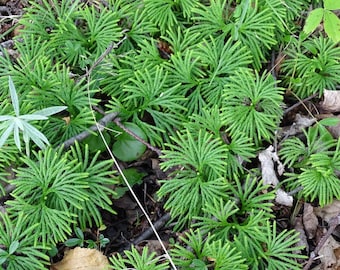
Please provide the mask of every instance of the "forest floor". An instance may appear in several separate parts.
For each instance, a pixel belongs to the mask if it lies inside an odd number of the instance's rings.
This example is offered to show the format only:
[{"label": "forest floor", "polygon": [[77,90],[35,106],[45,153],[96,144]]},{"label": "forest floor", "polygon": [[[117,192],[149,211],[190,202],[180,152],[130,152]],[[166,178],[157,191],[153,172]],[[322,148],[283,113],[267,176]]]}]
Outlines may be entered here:
[{"label": "forest floor", "polygon": [[[278,225],[283,229],[288,228],[292,218],[295,218],[295,229],[301,233],[301,244],[306,245],[306,250],[309,257],[315,249],[321,258],[315,260],[310,269],[340,269],[340,231],[339,220],[331,219],[340,213],[340,201],[335,201],[332,205],[321,209],[310,204],[301,202],[294,208],[276,203],[274,211]],[[105,247],[104,254],[108,255],[128,249],[132,243],[140,247],[148,245],[151,250],[162,253],[159,243],[155,239],[148,223],[136,203],[127,192],[124,196],[114,201],[113,206],[118,215],[102,212],[103,218],[106,229],[100,232],[96,229],[85,232],[85,238],[96,240],[99,233],[110,239],[110,243]],[[155,152],[148,150],[139,161],[130,164],[121,163],[122,167],[134,168],[145,174],[142,184],[134,186],[134,190],[150,216],[165,243],[176,241],[180,235],[172,230],[171,224],[166,226],[170,216],[163,210],[162,205],[155,198],[155,193],[159,187],[158,179],[164,179],[168,176],[159,167],[160,160]],[[301,117],[299,125],[305,125],[310,113],[318,114],[320,118],[330,114],[332,105],[325,97],[323,101],[316,97],[311,97],[301,102],[293,103],[290,99],[285,100],[287,106],[281,126],[285,130],[292,130],[297,123],[297,118]],[[26,1],[16,0],[0,0],[0,46],[10,50],[13,46],[13,38],[16,34],[15,26],[23,12],[23,8],[27,5]],[[55,262],[62,258],[65,247],[60,247],[59,254],[54,258]],[[336,126],[332,131],[337,137],[340,133],[340,127]],[[331,100],[339,98],[332,96]]]}]

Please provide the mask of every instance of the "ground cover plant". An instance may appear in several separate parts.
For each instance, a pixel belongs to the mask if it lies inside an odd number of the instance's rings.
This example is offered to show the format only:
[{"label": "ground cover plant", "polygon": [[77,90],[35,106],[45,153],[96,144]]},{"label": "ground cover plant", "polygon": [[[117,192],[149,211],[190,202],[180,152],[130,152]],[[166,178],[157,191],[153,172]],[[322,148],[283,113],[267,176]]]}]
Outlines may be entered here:
[{"label": "ground cover plant", "polygon": [[[0,60],[0,207],[0,269],[59,269],[56,263],[66,256],[68,248],[78,246],[98,249],[108,257],[107,269],[307,269],[312,265],[326,265],[323,259],[313,259],[340,222],[339,211],[329,218],[319,217],[320,227],[316,216],[315,232],[307,239],[305,234],[311,232],[306,216],[308,207],[324,209],[340,200],[340,149],[338,118],[339,108],[330,108],[321,102],[331,91],[335,96],[340,87],[340,57],[338,11],[340,6],[329,1],[305,0],[297,1],[265,0],[146,0],[140,1],[118,0],[101,1],[61,0],[43,0],[20,2],[19,11],[13,8],[13,0],[5,1],[3,23],[14,22],[14,27],[3,30]],[[140,233],[150,227],[154,230],[146,236]],[[151,246],[153,234],[160,241]],[[330,229],[327,233],[321,231],[322,226]],[[304,226],[297,226],[304,217]],[[329,266],[337,267],[336,261]]]}]

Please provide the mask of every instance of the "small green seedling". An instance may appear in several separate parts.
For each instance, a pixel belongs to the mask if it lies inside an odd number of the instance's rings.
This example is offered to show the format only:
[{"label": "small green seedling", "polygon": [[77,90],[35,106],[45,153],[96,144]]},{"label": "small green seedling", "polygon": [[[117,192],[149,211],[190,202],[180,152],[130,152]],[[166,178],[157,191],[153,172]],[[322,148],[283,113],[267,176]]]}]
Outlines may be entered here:
[{"label": "small green seedling", "polygon": [[9,75],[9,91],[12,102],[14,112],[16,116],[10,115],[0,115],[0,122],[4,122],[0,126],[0,130],[4,130],[1,135],[0,140],[0,148],[5,144],[9,136],[12,134],[14,135],[14,142],[17,147],[21,152],[20,132],[24,133],[23,134],[23,139],[25,143],[26,147],[26,153],[29,157],[29,141],[32,140],[40,149],[44,149],[49,143],[45,135],[32,125],[27,122],[31,121],[42,120],[48,120],[47,116],[49,116],[60,112],[66,109],[66,106],[55,106],[46,108],[35,112],[31,114],[20,115],[19,105],[19,101],[15,86],[13,82],[11,77]]},{"label": "small green seedling", "polygon": [[97,248],[102,248],[104,247],[110,242],[108,238],[105,238],[103,234],[99,234],[98,238],[97,240],[93,240],[89,239],[90,240],[85,240],[84,234],[82,230],[81,229],[77,227],[75,230],[75,232],[76,238],[71,238],[64,242],[65,246],[70,247],[78,246],[82,247],[86,244],[88,248],[96,249]]},{"label": "small green seedling", "polygon": [[310,12],[309,16],[307,17],[303,31],[307,34],[311,33],[317,28],[319,24],[323,21],[324,25],[324,29],[328,36],[335,42],[340,42],[340,20],[337,16],[333,11],[339,9],[340,9],[340,2],[332,0],[324,0],[324,8],[317,8]]}]

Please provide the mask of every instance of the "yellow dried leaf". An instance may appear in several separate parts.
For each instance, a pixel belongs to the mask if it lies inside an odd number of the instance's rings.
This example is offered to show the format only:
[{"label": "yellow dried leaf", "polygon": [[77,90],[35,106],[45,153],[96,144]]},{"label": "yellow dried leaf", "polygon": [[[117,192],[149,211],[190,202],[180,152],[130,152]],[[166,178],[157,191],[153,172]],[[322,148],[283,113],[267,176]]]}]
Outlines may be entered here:
[{"label": "yellow dried leaf", "polygon": [[76,247],[76,248],[65,252],[65,255],[62,261],[56,263],[51,266],[50,270],[105,270],[109,269],[109,263],[107,257],[103,255],[99,250],[93,249],[84,248]]}]

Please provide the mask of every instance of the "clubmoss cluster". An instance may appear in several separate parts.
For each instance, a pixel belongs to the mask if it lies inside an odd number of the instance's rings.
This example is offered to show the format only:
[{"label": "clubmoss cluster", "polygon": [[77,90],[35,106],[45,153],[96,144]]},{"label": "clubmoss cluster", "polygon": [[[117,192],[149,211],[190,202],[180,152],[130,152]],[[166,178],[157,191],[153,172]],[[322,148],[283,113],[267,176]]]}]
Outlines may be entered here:
[{"label": "clubmoss cluster", "polygon": [[[15,184],[0,231],[0,263],[9,269],[25,269],[22,265],[24,259],[30,269],[44,269],[48,259],[46,249],[67,239],[75,227],[101,226],[100,208],[111,211],[111,197],[116,193],[107,186],[119,183],[112,175],[111,161],[102,161],[97,152],[77,144],[68,151],[58,148],[64,141],[89,128],[95,121],[91,107],[97,106],[105,111],[118,113],[121,121],[137,125],[149,143],[160,148],[164,154],[161,168],[173,172],[163,181],[157,194],[175,223],[175,230],[189,229],[178,242],[170,247],[174,262],[182,269],[301,269],[296,259],[304,256],[295,253],[304,248],[297,245],[298,235],[292,230],[278,231],[272,210],[275,194],[262,184],[259,171],[252,163],[260,149],[273,141],[283,115],[284,89],[288,88],[300,98],[316,93],[321,95],[324,88],[334,89],[340,82],[339,48],[327,36],[291,37],[302,31],[296,21],[309,5],[319,1],[243,0],[239,1],[227,0],[150,0],[138,1],[120,0],[98,1],[41,0],[31,2],[19,22],[23,27],[15,40],[15,47],[18,57],[5,50],[0,58],[0,76],[1,122],[14,113],[8,94],[8,75],[12,78],[17,92],[20,111],[26,115],[54,106],[62,106],[67,109],[42,121],[36,118],[32,125],[48,138],[50,146],[40,150],[35,144],[29,145],[29,157],[18,151],[14,144],[23,139],[15,135],[13,140],[6,132],[4,125],[0,125],[1,137],[7,136],[5,144],[0,149],[0,170],[13,166],[17,176],[10,183]],[[338,141],[330,138],[323,128],[314,127],[305,132],[306,143],[298,138],[290,138],[282,142],[280,154],[286,165],[294,170],[287,177],[285,187],[291,190],[301,185],[305,188],[298,194],[307,200],[318,200],[322,206],[340,197],[339,182],[336,173],[339,169]],[[134,249],[111,258],[112,268],[167,269],[169,265],[144,249],[141,255]],[[285,60],[279,74],[267,69],[271,56],[284,47]],[[104,59],[97,61],[105,53]]]}]

